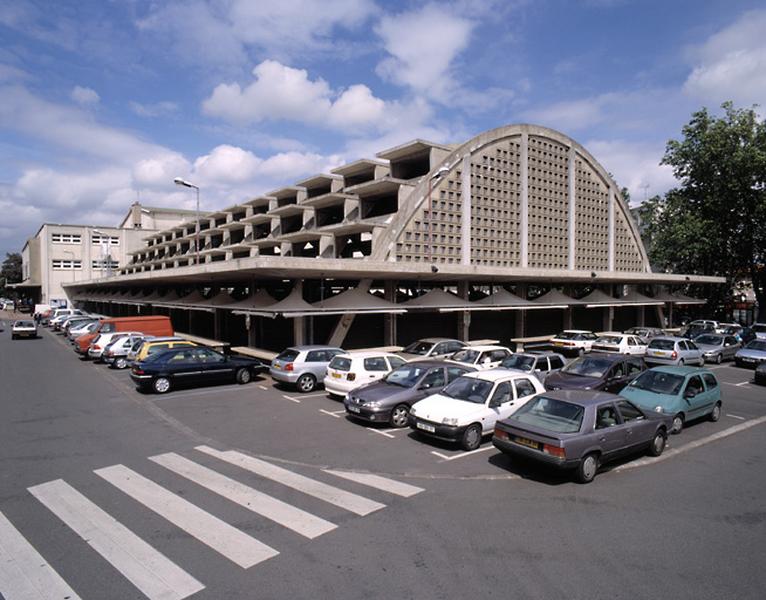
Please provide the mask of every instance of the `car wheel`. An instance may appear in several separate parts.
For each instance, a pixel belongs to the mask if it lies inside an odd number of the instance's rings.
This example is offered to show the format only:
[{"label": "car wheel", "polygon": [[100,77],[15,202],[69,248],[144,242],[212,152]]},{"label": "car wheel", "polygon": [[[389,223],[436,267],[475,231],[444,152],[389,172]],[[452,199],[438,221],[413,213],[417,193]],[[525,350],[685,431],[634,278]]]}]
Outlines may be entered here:
[{"label": "car wheel", "polygon": [[155,392],[160,393],[160,394],[165,393],[169,391],[171,386],[169,379],[163,377],[159,377],[153,381],[152,386]]},{"label": "car wheel", "polygon": [[482,431],[480,425],[476,424],[471,424],[464,432],[461,442],[461,446],[464,450],[469,451],[475,450],[480,446],[482,437]]},{"label": "car wheel", "polygon": [[684,424],[684,416],[681,412],[673,417],[671,432],[673,434],[677,434],[681,432],[683,428]]},{"label": "car wheel", "polygon": [[709,416],[709,418],[712,422],[716,422],[720,419],[721,413],[721,402],[717,402],[713,408]]},{"label": "car wheel", "polygon": [[299,392],[304,393],[308,393],[314,390],[316,386],[316,378],[312,375],[307,373],[300,376],[296,382],[296,386]]},{"label": "car wheel", "polygon": [[704,358],[700,358],[698,365],[701,367],[703,367],[705,363]]},{"label": "car wheel", "polygon": [[245,368],[240,368],[236,373],[236,382],[240,384],[246,384],[250,382],[252,377],[249,369]]},{"label": "car wheel", "polygon": [[127,364],[127,360],[123,357],[119,357],[113,362],[113,366],[117,369],[121,369],[120,370],[124,369],[128,366]]},{"label": "car wheel", "polygon": [[16,340],[17,338],[17,336],[13,334],[12,335],[12,340]]},{"label": "car wheel", "polygon": [[679,360],[679,366],[685,366],[685,361],[683,358]]},{"label": "car wheel", "polygon": [[718,354],[715,360],[716,364],[721,364],[722,362],[722,354]]},{"label": "car wheel", "polygon": [[598,470],[599,462],[598,454],[590,453],[583,458],[577,468],[577,480],[581,483],[591,483],[595,477]]},{"label": "car wheel", "polygon": [[408,423],[409,407],[405,404],[402,404],[395,406],[391,413],[390,422],[391,427],[401,428],[406,427]]},{"label": "car wheel", "polygon": [[660,430],[656,432],[648,451],[649,455],[656,457],[660,456],[663,452],[666,445],[667,438],[667,434],[664,430]]},{"label": "car wheel", "polygon": [[577,352],[578,357],[582,357],[583,356],[585,352],[584,348],[579,348]]}]

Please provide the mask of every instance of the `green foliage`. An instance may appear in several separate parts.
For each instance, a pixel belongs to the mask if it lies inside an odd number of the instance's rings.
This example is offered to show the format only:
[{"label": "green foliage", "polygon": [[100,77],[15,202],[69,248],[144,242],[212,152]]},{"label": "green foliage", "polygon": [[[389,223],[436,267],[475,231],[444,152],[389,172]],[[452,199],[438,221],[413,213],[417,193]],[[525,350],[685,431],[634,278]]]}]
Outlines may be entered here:
[{"label": "green foliage", "polygon": [[22,282],[22,256],[18,253],[7,253],[0,269],[0,296],[6,295],[10,290],[6,288],[6,284]]}]

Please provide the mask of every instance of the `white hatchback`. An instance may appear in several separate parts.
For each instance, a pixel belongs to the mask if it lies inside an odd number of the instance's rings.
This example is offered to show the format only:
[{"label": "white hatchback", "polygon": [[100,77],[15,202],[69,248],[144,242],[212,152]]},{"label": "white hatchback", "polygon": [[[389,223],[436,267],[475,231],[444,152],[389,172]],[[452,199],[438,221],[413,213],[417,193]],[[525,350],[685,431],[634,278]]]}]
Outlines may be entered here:
[{"label": "white hatchback", "polygon": [[580,355],[590,351],[597,337],[593,332],[586,330],[565,330],[552,338],[551,343],[557,351],[566,352],[571,352]]},{"label": "white hatchback", "polygon": [[120,332],[104,333],[97,335],[89,346],[87,354],[89,358],[99,360],[107,346],[115,339],[128,336],[140,336],[145,335],[139,332],[122,331]]},{"label": "white hatchback", "polygon": [[360,386],[384,378],[389,372],[408,362],[402,358],[392,353],[367,351],[339,354],[333,357],[327,368],[327,373],[323,381],[326,391],[333,396],[345,397],[348,392]]},{"label": "white hatchback", "polygon": [[456,352],[449,357],[449,361],[475,367],[480,370],[493,369],[498,367],[504,360],[512,355],[511,350],[506,347],[493,345],[479,345],[475,346],[468,346]]},{"label": "white hatchback", "polygon": [[484,436],[492,433],[498,420],[507,418],[534,396],[545,391],[543,386],[534,375],[511,372],[499,369],[469,373],[460,377],[436,394],[430,396],[413,405],[409,414],[409,424],[414,431],[447,441],[459,442],[464,450],[478,449]]},{"label": "white hatchback", "polygon": [[647,345],[641,339],[634,335],[615,333],[608,333],[602,335],[596,339],[591,348],[592,351],[612,352],[629,355],[642,356],[646,355]]}]

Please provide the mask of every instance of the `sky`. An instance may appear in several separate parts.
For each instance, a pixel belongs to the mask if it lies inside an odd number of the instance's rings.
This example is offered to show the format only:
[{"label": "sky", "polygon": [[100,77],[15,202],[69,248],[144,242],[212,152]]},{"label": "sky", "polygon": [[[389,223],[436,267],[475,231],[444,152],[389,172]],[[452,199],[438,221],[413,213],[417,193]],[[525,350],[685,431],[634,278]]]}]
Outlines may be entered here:
[{"label": "sky", "polygon": [[766,98],[766,9],[763,1],[725,0],[461,0],[425,2],[386,0],[60,0],[56,1],[0,0],[0,256],[19,251],[43,222],[117,225],[136,199],[146,206],[195,207],[194,191],[172,184],[180,176],[200,186],[203,210],[223,208],[416,138],[442,143],[461,143],[488,129],[515,123],[534,123],[557,129],[584,145],[631,195],[635,203],[678,185],[669,167],[660,165],[668,139],[677,139],[693,112],[703,107],[720,114],[720,103],[731,99],[739,108],[763,103]]}]

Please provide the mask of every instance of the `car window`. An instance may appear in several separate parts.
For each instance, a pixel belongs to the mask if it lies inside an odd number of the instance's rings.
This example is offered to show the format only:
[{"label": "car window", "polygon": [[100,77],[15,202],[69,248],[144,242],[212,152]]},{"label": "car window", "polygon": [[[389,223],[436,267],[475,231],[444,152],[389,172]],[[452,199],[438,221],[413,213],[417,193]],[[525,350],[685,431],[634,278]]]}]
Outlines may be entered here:
[{"label": "car window", "polygon": [[628,375],[634,375],[643,371],[643,362],[639,359],[629,359],[627,362]]},{"label": "car window", "polygon": [[196,362],[195,358],[191,350],[182,350],[174,352],[168,359],[167,362],[169,364],[179,363]]},{"label": "car window", "polygon": [[160,352],[169,348],[169,344],[167,343],[163,343],[165,344],[154,344],[149,347],[146,354],[151,355]]},{"label": "car window", "polygon": [[325,352],[320,350],[308,351],[306,358],[306,362],[325,362],[326,358]]},{"label": "car window", "polygon": [[687,345],[689,349],[690,350],[698,350],[698,348],[694,342],[690,341],[686,343],[688,344]]},{"label": "car window", "polygon": [[551,356],[550,358],[549,356],[550,365],[550,369],[553,370],[559,369],[563,367],[563,363],[562,359],[558,356]]},{"label": "car window", "polygon": [[703,386],[702,381],[699,375],[693,375],[689,380],[685,389],[685,394],[691,391],[697,394],[703,392]]},{"label": "car window", "polygon": [[435,354],[446,354],[448,351],[448,344],[444,342],[443,342],[436,345],[433,352]]},{"label": "car window", "polygon": [[403,359],[399,357],[392,356],[388,356],[387,359],[391,366],[390,368],[393,369],[397,368],[408,362]]},{"label": "car window", "polygon": [[725,340],[725,344],[730,346],[735,344],[737,343],[736,339],[732,336],[726,336]]},{"label": "car window", "polygon": [[383,357],[372,357],[370,358],[365,358],[363,362],[364,369],[367,371],[388,371],[389,369],[388,365]]},{"label": "car window", "polygon": [[502,360],[508,356],[509,352],[505,350],[495,350],[491,352],[491,359],[493,362]]},{"label": "car window", "polygon": [[465,374],[467,371],[458,367],[447,367],[447,373],[448,381],[450,383],[459,377]]},{"label": "car window", "polygon": [[718,387],[718,382],[714,375],[708,373],[703,374],[703,378],[708,390],[714,389]]},{"label": "car window", "polygon": [[224,357],[218,353],[206,348],[195,348],[193,351],[195,358],[199,361],[204,363],[208,363],[223,362]]},{"label": "car window", "polygon": [[618,424],[618,418],[616,410],[613,405],[608,405],[597,408],[596,421],[595,429],[603,429],[615,426]]},{"label": "car window", "polygon": [[491,404],[504,404],[511,401],[513,399],[512,394],[510,382],[502,382],[497,385],[492,396]]},{"label": "car window", "polygon": [[674,350],[674,344],[673,340],[661,339],[653,339],[648,346],[650,349],[667,350]]},{"label": "car window", "polygon": [[625,367],[624,363],[619,363],[613,367],[609,373],[609,377],[625,377]]},{"label": "car window", "polygon": [[515,414],[511,416],[509,420],[532,425],[545,430],[563,433],[574,433],[579,431],[582,425],[584,410],[582,406],[540,395],[523,405]]},{"label": "car window", "polygon": [[616,403],[624,422],[627,422],[644,419],[643,413],[635,406],[626,400],[621,400]]},{"label": "car window", "polygon": [[516,399],[535,394],[536,390],[533,384],[527,379],[523,378],[524,379],[518,379],[514,381],[515,388],[516,392]]},{"label": "car window", "polygon": [[299,355],[299,351],[292,349],[286,349],[279,354],[276,358],[276,360],[290,362],[294,361]]},{"label": "car window", "polygon": [[634,346],[638,345],[635,339],[631,337],[627,337],[628,343],[629,346]]},{"label": "car window", "polygon": [[456,352],[464,347],[465,346],[461,343],[456,341],[454,342],[449,342],[448,345],[448,352]]},{"label": "car window", "polygon": [[351,360],[349,357],[339,356],[335,356],[330,362],[328,366],[333,369],[341,371],[349,371],[351,367]]},{"label": "car window", "polygon": [[444,370],[441,368],[437,368],[432,370],[427,374],[423,380],[421,385],[429,387],[441,387],[445,385],[445,379]]}]

